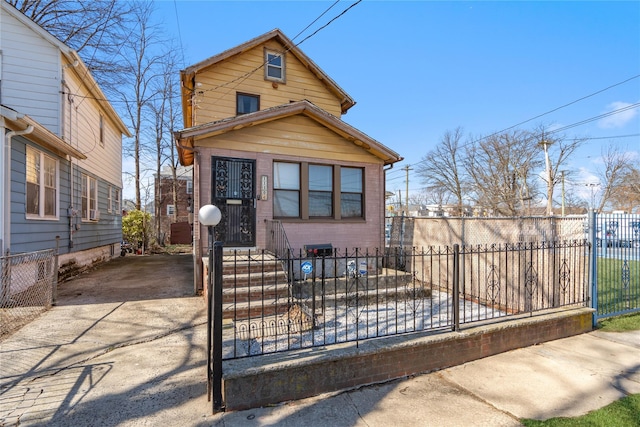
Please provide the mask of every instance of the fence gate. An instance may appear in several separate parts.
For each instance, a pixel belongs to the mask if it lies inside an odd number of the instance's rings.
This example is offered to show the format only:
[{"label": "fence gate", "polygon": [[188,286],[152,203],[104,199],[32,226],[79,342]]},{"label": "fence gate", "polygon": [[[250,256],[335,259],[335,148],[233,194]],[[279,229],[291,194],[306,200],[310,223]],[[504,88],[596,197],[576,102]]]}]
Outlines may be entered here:
[{"label": "fence gate", "polygon": [[600,318],[640,311],[640,214],[599,214],[593,213],[590,218],[589,225],[589,237],[594,247],[591,263],[591,273],[593,301],[592,303],[595,310],[594,323]]}]

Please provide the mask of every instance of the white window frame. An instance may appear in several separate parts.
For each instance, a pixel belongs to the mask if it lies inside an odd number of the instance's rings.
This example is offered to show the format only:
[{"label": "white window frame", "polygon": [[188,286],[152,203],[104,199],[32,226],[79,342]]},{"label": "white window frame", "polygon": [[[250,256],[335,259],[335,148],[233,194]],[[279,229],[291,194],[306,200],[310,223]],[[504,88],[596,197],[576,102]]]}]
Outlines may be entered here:
[{"label": "white window frame", "polygon": [[112,207],[111,209],[112,213],[117,215],[122,213],[121,212],[120,205],[121,205],[120,200],[120,189],[115,187],[112,187],[114,191],[114,193],[112,199]]},{"label": "white window frame", "polygon": [[[38,199],[36,203],[39,213],[27,212],[27,197],[28,189],[25,188],[25,209],[26,217],[31,219],[55,220],[59,219],[59,214],[60,178],[60,173],[59,160],[53,157],[48,155],[41,151],[30,146],[26,146],[26,157],[25,161],[26,165],[25,183],[28,187],[29,165],[29,153],[34,153],[38,160],[38,166],[34,165],[36,168],[35,175],[37,179],[36,185],[38,186]],[[53,188],[55,192],[54,201],[53,214],[45,214],[45,208],[46,192],[47,188]],[[51,178],[47,179],[47,171],[44,164],[48,161],[54,163],[54,170],[53,185],[47,185],[47,181],[51,181]]]},{"label": "white window frame", "polygon": [[[286,62],[285,60],[286,58],[284,53],[269,49],[265,48],[264,53],[264,68],[265,72],[264,76],[265,80],[283,83],[287,82],[286,81]],[[270,75],[270,70],[275,69],[280,70],[281,78],[275,77]],[[272,59],[271,57],[280,57],[281,61],[280,65],[273,64],[271,63]]]},{"label": "white window frame", "polygon": [[[99,211],[97,194],[98,192],[98,184],[97,179],[85,174],[82,174],[81,194],[82,204],[81,202],[82,217],[81,215],[83,221],[89,221],[94,222],[99,220]],[[91,212],[93,209],[96,213],[91,219]],[[91,194],[92,184],[93,183],[94,194]]]},{"label": "white window frame", "polygon": [[117,214],[121,213],[120,210],[120,191],[116,186],[109,185],[108,194],[107,207],[107,211],[113,214]]},{"label": "white window frame", "polygon": [[167,207],[167,216],[174,216],[175,214],[175,205],[171,204],[168,204]]},{"label": "white window frame", "polygon": [[186,194],[193,194],[193,181],[191,180],[187,180],[186,183]]},{"label": "white window frame", "polygon": [[101,147],[104,147],[104,134],[105,136],[104,127],[104,118],[102,114],[100,114],[99,117],[99,143]]}]

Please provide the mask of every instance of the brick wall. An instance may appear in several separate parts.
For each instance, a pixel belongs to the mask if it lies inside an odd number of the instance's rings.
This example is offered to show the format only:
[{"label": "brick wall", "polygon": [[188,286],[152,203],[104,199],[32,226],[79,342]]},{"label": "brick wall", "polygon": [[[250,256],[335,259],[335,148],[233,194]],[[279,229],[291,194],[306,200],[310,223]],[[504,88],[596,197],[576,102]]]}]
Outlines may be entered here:
[{"label": "brick wall", "polygon": [[239,410],[308,397],[328,392],[349,389],[458,365],[474,360],[514,349],[588,332],[592,329],[592,309],[582,308],[561,311],[534,317],[521,318],[501,323],[474,327],[458,332],[452,332],[430,335],[405,335],[361,342],[358,346],[354,343],[341,344],[325,348],[307,349],[293,354],[288,352],[286,358],[279,354],[275,354],[225,362],[223,393],[227,410]]},{"label": "brick wall", "polygon": [[159,209],[158,216],[160,220],[160,230],[165,238],[165,243],[170,243],[171,229],[171,224],[179,222],[189,222],[192,220],[188,209],[193,200],[188,200],[193,198],[193,194],[187,192],[187,182],[192,180],[183,177],[178,179],[177,184],[177,204],[175,205],[176,215],[168,215],[167,207],[174,204],[173,198],[172,181],[171,177],[162,176],[157,193],[159,204]]}]

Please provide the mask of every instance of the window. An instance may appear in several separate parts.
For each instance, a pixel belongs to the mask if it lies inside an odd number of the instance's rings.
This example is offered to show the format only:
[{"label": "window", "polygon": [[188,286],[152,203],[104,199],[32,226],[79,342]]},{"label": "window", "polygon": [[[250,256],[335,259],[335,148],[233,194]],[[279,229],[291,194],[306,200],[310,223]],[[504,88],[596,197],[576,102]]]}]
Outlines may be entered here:
[{"label": "window", "polygon": [[274,199],[274,217],[300,217],[300,164],[288,163],[274,162],[274,175],[273,179]]},{"label": "window", "polygon": [[309,165],[309,217],[331,217],[333,214],[333,166]]},{"label": "window", "polygon": [[99,118],[99,140],[100,146],[104,147],[104,119],[102,115],[100,115]]},{"label": "window", "polygon": [[167,205],[167,216],[171,216],[175,215],[175,205],[171,204],[172,205]]},{"label": "window", "polygon": [[260,99],[258,95],[253,95],[241,93],[236,93],[237,103],[237,109],[236,114],[239,115],[251,113],[259,110],[259,99]]},{"label": "window", "polygon": [[109,186],[108,200],[107,205],[108,212],[116,214],[120,213],[120,191],[117,187]]},{"label": "window", "polygon": [[310,219],[318,218],[364,218],[364,169],[360,168],[302,163],[296,163],[274,162],[273,191],[274,217]]},{"label": "window", "polygon": [[27,147],[26,154],[26,214],[30,217],[47,218],[58,218],[58,212],[58,161],[31,147]]},{"label": "window", "polygon": [[97,205],[97,182],[95,178],[82,174],[82,219],[85,220],[97,221],[99,218],[99,213]]},{"label": "window", "polygon": [[186,194],[192,194],[193,192],[193,181],[189,180],[187,181],[186,182]]},{"label": "window", "polygon": [[342,167],[341,170],[340,202],[341,208],[341,217],[346,218],[363,217],[363,170],[359,168]]},{"label": "window", "polygon": [[285,68],[284,55],[278,52],[269,50],[265,50],[265,79],[278,82],[285,82]]}]

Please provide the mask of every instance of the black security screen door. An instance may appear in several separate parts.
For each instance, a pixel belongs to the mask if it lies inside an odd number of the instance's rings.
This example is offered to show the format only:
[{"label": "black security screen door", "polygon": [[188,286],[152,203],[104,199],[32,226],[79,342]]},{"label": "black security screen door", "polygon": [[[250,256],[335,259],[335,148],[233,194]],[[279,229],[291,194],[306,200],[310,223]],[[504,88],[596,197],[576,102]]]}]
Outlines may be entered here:
[{"label": "black security screen door", "polygon": [[220,223],[215,228],[215,237],[217,241],[222,241],[226,247],[255,247],[255,229],[256,223],[254,182],[255,184],[255,160],[216,157],[212,157],[212,203],[220,209],[222,216]]}]

